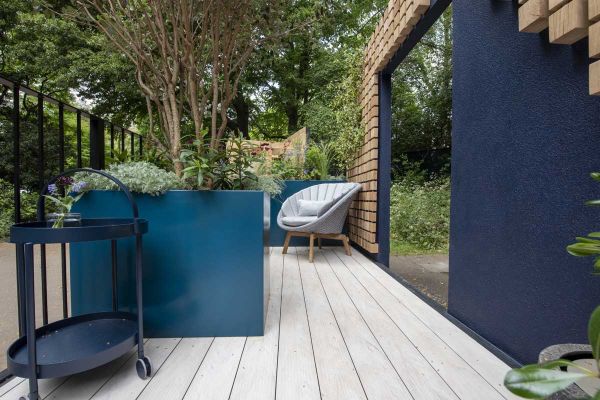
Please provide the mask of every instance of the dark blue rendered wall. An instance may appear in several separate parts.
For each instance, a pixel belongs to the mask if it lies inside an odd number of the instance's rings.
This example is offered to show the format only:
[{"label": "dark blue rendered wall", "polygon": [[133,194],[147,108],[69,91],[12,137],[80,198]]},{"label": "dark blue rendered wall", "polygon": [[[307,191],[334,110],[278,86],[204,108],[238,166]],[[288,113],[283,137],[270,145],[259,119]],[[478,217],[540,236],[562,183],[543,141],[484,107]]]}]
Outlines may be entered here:
[{"label": "dark blue rendered wall", "polygon": [[521,362],[535,361],[540,350],[545,346],[557,343],[585,341],[587,318],[594,307],[600,303],[600,278],[590,276],[591,260],[577,259],[568,255],[564,249],[576,235],[600,229],[600,210],[587,208],[581,204],[587,199],[600,198],[600,186],[589,179],[589,172],[600,169],[600,98],[588,97],[588,60],[585,40],[574,46],[549,45],[546,31],[541,35],[518,33],[516,2],[487,0],[454,0],[454,63],[452,185],[449,312],[471,328]]}]

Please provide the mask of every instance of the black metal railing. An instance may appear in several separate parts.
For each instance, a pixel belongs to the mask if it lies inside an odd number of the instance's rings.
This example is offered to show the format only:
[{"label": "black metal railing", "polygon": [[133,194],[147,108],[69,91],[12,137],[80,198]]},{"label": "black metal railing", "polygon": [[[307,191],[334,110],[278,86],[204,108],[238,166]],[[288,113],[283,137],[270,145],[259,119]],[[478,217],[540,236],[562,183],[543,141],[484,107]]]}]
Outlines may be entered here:
[{"label": "black metal railing", "polygon": [[[51,96],[39,92],[0,75],[0,85],[12,90],[13,96],[12,124],[13,130],[13,161],[14,175],[13,179],[14,189],[15,223],[21,222],[21,201],[20,197],[22,168],[21,163],[21,94],[27,94],[37,99],[38,159],[38,166],[39,184],[41,188],[45,181],[45,133],[44,129],[45,107],[47,103],[52,104],[58,107],[58,144],[59,172],[65,172],[65,134],[64,113],[68,111],[76,114],[76,168],[84,167],[82,154],[82,118],[87,118],[89,122],[89,167],[96,169],[104,169],[106,160],[105,153],[105,146],[106,128],[110,129],[110,156],[115,157],[115,126],[112,122],[105,120],[86,111],[65,103]],[[130,136],[130,147],[129,152],[131,156],[143,154],[143,137],[137,133],[123,127],[118,127],[120,131],[120,151],[124,153],[126,145],[126,136]]]},{"label": "black metal railing", "polygon": [[[94,115],[86,111],[20,84],[0,75],[0,88],[4,94],[12,90],[12,112],[6,107],[10,101],[10,96],[0,106],[6,108],[5,116],[12,122],[12,180],[14,187],[14,223],[23,222],[21,198],[21,192],[23,188],[22,176],[26,171],[36,184],[29,183],[28,191],[39,192],[37,186],[42,189],[48,177],[62,172],[66,169],[88,167],[95,169],[104,169],[106,161],[106,149],[113,158],[117,151],[124,152],[126,145],[126,136],[129,136],[129,154],[132,158],[136,155],[143,156],[143,137],[137,133]],[[26,130],[27,135],[32,132],[36,143],[31,147],[37,149],[37,162],[23,164],[22,149],[23,137],[21,104],[25,104],[25,96],[31,96],[37,104],[33,103],[34,114],[37,118],[37,137],[33,129]],[[58,134],[53,140],[58,139],[58,154],[48,154],[46,143],[49,133],[45,126],[48,111],[47,104],[52,104],[57,108]],[[42,318],[44,325],[48,323],[48,295],[46,245],[42,245],[40,249],[41,300]],[[74,144],[75,155],[68,166],[65,148],[65,111],[76,114],[74,138],[76,143],[68,143],[69,147]],[[66,246],[62,243],[60,251],[60,276],[62,287],[62,310],[63,318],[67,318],[69,313],[68,307]],[[88,157],[84,158],[84,147],[82,119],[89,120],[89,140]],[[19,335],[23,335],[25,321],[21,321],[21,312],[17,312],[18,317]],[[54,167],[50,171],[46,162],[54,161],[58,155],[58,168]],[[0,368],[0,382],[8,376],[3,364]],[[3,155],[10,157],[9,146]],[[106,143],[107,132],[111,142]],[[8,130],[6,136],[10,136],[10,130]],[[17,259],[21,256],[17,251]],[[10,175],[5,170],[4,175]]]}]

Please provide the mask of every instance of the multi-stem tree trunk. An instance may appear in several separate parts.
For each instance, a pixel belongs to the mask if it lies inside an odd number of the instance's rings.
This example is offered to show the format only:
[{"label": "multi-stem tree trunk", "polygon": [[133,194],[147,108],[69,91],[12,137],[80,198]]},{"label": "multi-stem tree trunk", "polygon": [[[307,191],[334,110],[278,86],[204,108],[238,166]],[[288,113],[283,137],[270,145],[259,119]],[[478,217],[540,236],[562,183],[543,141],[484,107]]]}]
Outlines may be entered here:
[{"label": "multi-stem tree trunk", "polygon": [[[239,81],[252,52],[258,45],[275,36],[270,21],[278,21],[273,16],[277,1],[257,0],[155,0],[151,1],[127,0],[77,0],[82,12],[112,43],[118,51],[127,57],[136,66],[136,79],[142,93],[146,99],[151,128],[149,134],[152,142],[169,154],[176,172],[181,176],[182,166],[180,161],[181,145],[181,124],[185,117],[184,110],[189,109],[198,140],[204,138],[204,120],[210,110],[210,144],[214,149],[218,146],[227,128],[229,108],[236,95]],[[156,138],[153,117],[155,109],[158,117],[161,136]]]}]

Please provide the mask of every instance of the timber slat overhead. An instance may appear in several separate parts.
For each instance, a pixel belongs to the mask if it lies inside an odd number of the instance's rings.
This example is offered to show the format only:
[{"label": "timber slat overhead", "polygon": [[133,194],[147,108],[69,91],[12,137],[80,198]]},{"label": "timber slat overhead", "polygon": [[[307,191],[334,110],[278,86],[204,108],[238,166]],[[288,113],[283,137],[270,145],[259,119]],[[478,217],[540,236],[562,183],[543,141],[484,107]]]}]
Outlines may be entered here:
[{"label": "timber slat overhead", "polygon": [[[538,33],[549,28],[549,41],[554,44],[571,45],[589,36],[589,57],[593,59],[600,58],[600,0],[519,0],[519,28],[520,32]],[[590,65],[589,90],[591,95],[600,95],[600,63],[596,61]]]}]

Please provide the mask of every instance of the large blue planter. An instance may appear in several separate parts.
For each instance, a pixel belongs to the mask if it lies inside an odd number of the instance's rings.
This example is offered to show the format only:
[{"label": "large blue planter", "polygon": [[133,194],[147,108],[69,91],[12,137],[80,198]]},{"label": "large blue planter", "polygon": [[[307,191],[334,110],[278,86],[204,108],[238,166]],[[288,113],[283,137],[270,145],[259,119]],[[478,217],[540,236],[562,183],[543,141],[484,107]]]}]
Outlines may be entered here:
[{"label": "large blue planter", "polygon": [[[241,191],[170,191],[161,196],[135,195],[141,217],[149,220],[149,233],[144,236],[144,277],[143,282],[144,304],[144,321],[147,337],[263,336],[269,289],[269,198],[263,192]],[[72,311],[77,314],[111,309],[111,274],[110,241],[70,245]],[[122,192],[111,191],[94,191],[85,195],[74,211],[81,212],[84,217],[130,217],[131,211]],[[134,311],[135,303],[133,241],[118,241],[119,304],[121,309]]]},{"label": "large blue planter", "polygon": [[[279,247],[283,246],[286,234],[286,232],[277,225],[277,216],[284,201],[296,193],[311,186],[326,183],[339,183],[342,181],[327,181],[311,180],[307,181],[289,180],[285,180],[285,187],[282,193],[274,198],[271,199],[271,209],[270,213],[271,217],[270,242],[270,246]],[[293,246],[308,246],[308,239],[301,237],[293,237],[290,243]],[[327,240],[323,242],[327,245],[342,245],[340,241],[331,241]]]}]

